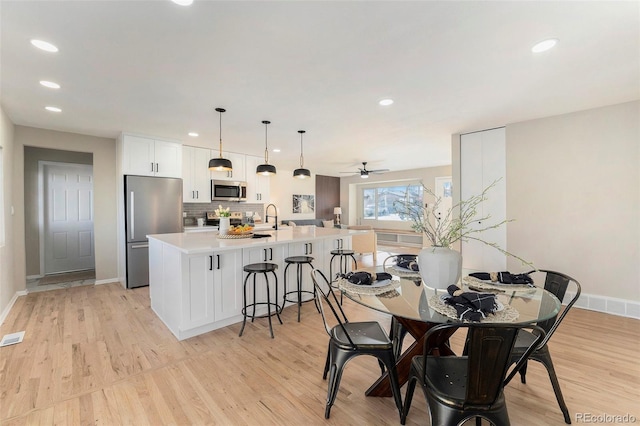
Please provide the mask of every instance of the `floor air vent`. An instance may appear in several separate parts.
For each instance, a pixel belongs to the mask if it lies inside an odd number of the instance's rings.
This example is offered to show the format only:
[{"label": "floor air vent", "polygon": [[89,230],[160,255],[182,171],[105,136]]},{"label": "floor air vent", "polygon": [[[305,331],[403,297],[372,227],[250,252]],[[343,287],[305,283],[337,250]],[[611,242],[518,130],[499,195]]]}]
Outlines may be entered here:
[{"label": "floor air vent", "polygon": [[22,332],[19,332],[8,334],[2,337],[0,341],[0,347],[8,346],[14,344],[21,343],[24,337],[25,331],[20,331]]}]

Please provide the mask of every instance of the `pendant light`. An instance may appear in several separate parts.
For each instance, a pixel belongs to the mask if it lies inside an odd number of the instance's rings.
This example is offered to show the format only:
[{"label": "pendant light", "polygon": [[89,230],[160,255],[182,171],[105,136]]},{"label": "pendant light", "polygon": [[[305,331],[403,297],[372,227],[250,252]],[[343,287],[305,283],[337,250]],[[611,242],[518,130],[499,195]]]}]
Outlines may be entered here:
[{"label": "pendant light", "polygon": [[303,148],[303,134],[306,132],[303,130],[299,130],[298,133],[300,133],[300,138],[301,136],[300,143],[301,147],[300,164],[300,168],[296,169],[293,173],[293,177],[301,179],[305,179],[311,176],[311,174],[309,170],[305,168],[304,169]]},{"label": "pendant light", "polygon": [[210,159],[209,164],[209,170],[214,171],[231,171],[233,167],[231,161],[222,157],[222,148],[221,125],[221,116],[226,110],[222,108],[215,108],[215,111],[219,112],[220,118],[220,128],[219,151],[219,157]]},{"label": "pendant light", "polygon": [[267,133],[267,128],[271,121],[265,121],[262,121],[262,123],[265,124],[265,152],[264,156],[265,160],[265,164],[258,165],[256,169],[256,174],[267,176],[274,175],[276,174],[276,167],[268,163],[268,156]]}]

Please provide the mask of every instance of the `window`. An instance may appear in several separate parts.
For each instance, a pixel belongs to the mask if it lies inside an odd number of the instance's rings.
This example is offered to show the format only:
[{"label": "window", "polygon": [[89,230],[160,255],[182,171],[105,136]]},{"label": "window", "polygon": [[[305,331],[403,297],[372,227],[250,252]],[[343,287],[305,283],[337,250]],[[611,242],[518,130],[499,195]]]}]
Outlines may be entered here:
[{"label": "window", "polygon": [[397,201],[403,201],[407,196],[410,201],[420,200],[422,203],[423,189],[422,185],[410,184],[412,185],[389,186],[370,188],[364,188],[362,194],[363,203],[362,208],[364,219],[374,220],[397,221],[407,221],[411,219],[403,217],[397,212],[394,203]]}]

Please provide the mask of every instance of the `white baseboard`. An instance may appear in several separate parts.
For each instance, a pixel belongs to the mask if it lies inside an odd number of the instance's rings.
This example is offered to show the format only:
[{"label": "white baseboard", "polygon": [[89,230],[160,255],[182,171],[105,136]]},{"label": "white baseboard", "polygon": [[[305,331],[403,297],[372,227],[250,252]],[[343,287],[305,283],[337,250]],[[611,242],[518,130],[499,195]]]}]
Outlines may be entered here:
[{"label": "white baseboard", "polygon": [[11,300],[4,310],[0,316],[0,324],[1,326],[4,322],[9,313],[12,308],[18,297],[23,296],[28,294],[29,293],[25,290],[21,291],[19,291],[15,293]]},{"label": "white baseboard", "polygon": [[118,278],[111,278],[109,279],[97,280],[95,281],[95,285],[99,285],[112,283],[116,283],[120,282]]},{"label": "white baseboard", "polygon": [[[582,293],[581,294],[574,306],[579,308],[606,313],[614,315],[627,317],[631,318],[640,319],[640,302],[625,299]],[[566,292],[564,303],[570,300],[575,295],[573,293]]]},{"label": "white baseboard", "polygon": [[44,275],[29,275],[31,276],[26,276],[27,281],[28,280],[32,280],[39,279],[44,277]]}]

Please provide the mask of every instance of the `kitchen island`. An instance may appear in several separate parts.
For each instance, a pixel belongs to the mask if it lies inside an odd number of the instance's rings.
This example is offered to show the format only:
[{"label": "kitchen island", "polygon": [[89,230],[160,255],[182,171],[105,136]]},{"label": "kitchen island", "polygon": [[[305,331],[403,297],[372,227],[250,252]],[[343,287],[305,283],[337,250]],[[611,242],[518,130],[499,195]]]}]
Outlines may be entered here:
[{"label": "kitchen island", "polygon": [[[267,236],[265,238],[218,239],[218,231],[148,235],[149,245],[149,273],[151,308],[179,340],[185,339],[242,321],[242,300],[244,275],[243,266],[250,263],[265,262],[276,263],[278,267],[278,303],[282,303],[285,264],[284,259],[290,256],[306,255],[314,258],[313,266],[329,276],[330,250],[340,248],[351,249],[351,236],[365,231],[307,226],[283,227],[278,230],[260,230],[255,233]],[[295,268],[289,268],[287,280],[289,289],[294,288],[296,280]],[[303,277],[303,290],[313,291],[313,285],[309,275],[305,273]],[[257,285],[255,298],[265,299],[264,285]],[[248,286],[248,300],[253,300],[252,289]]]}]

